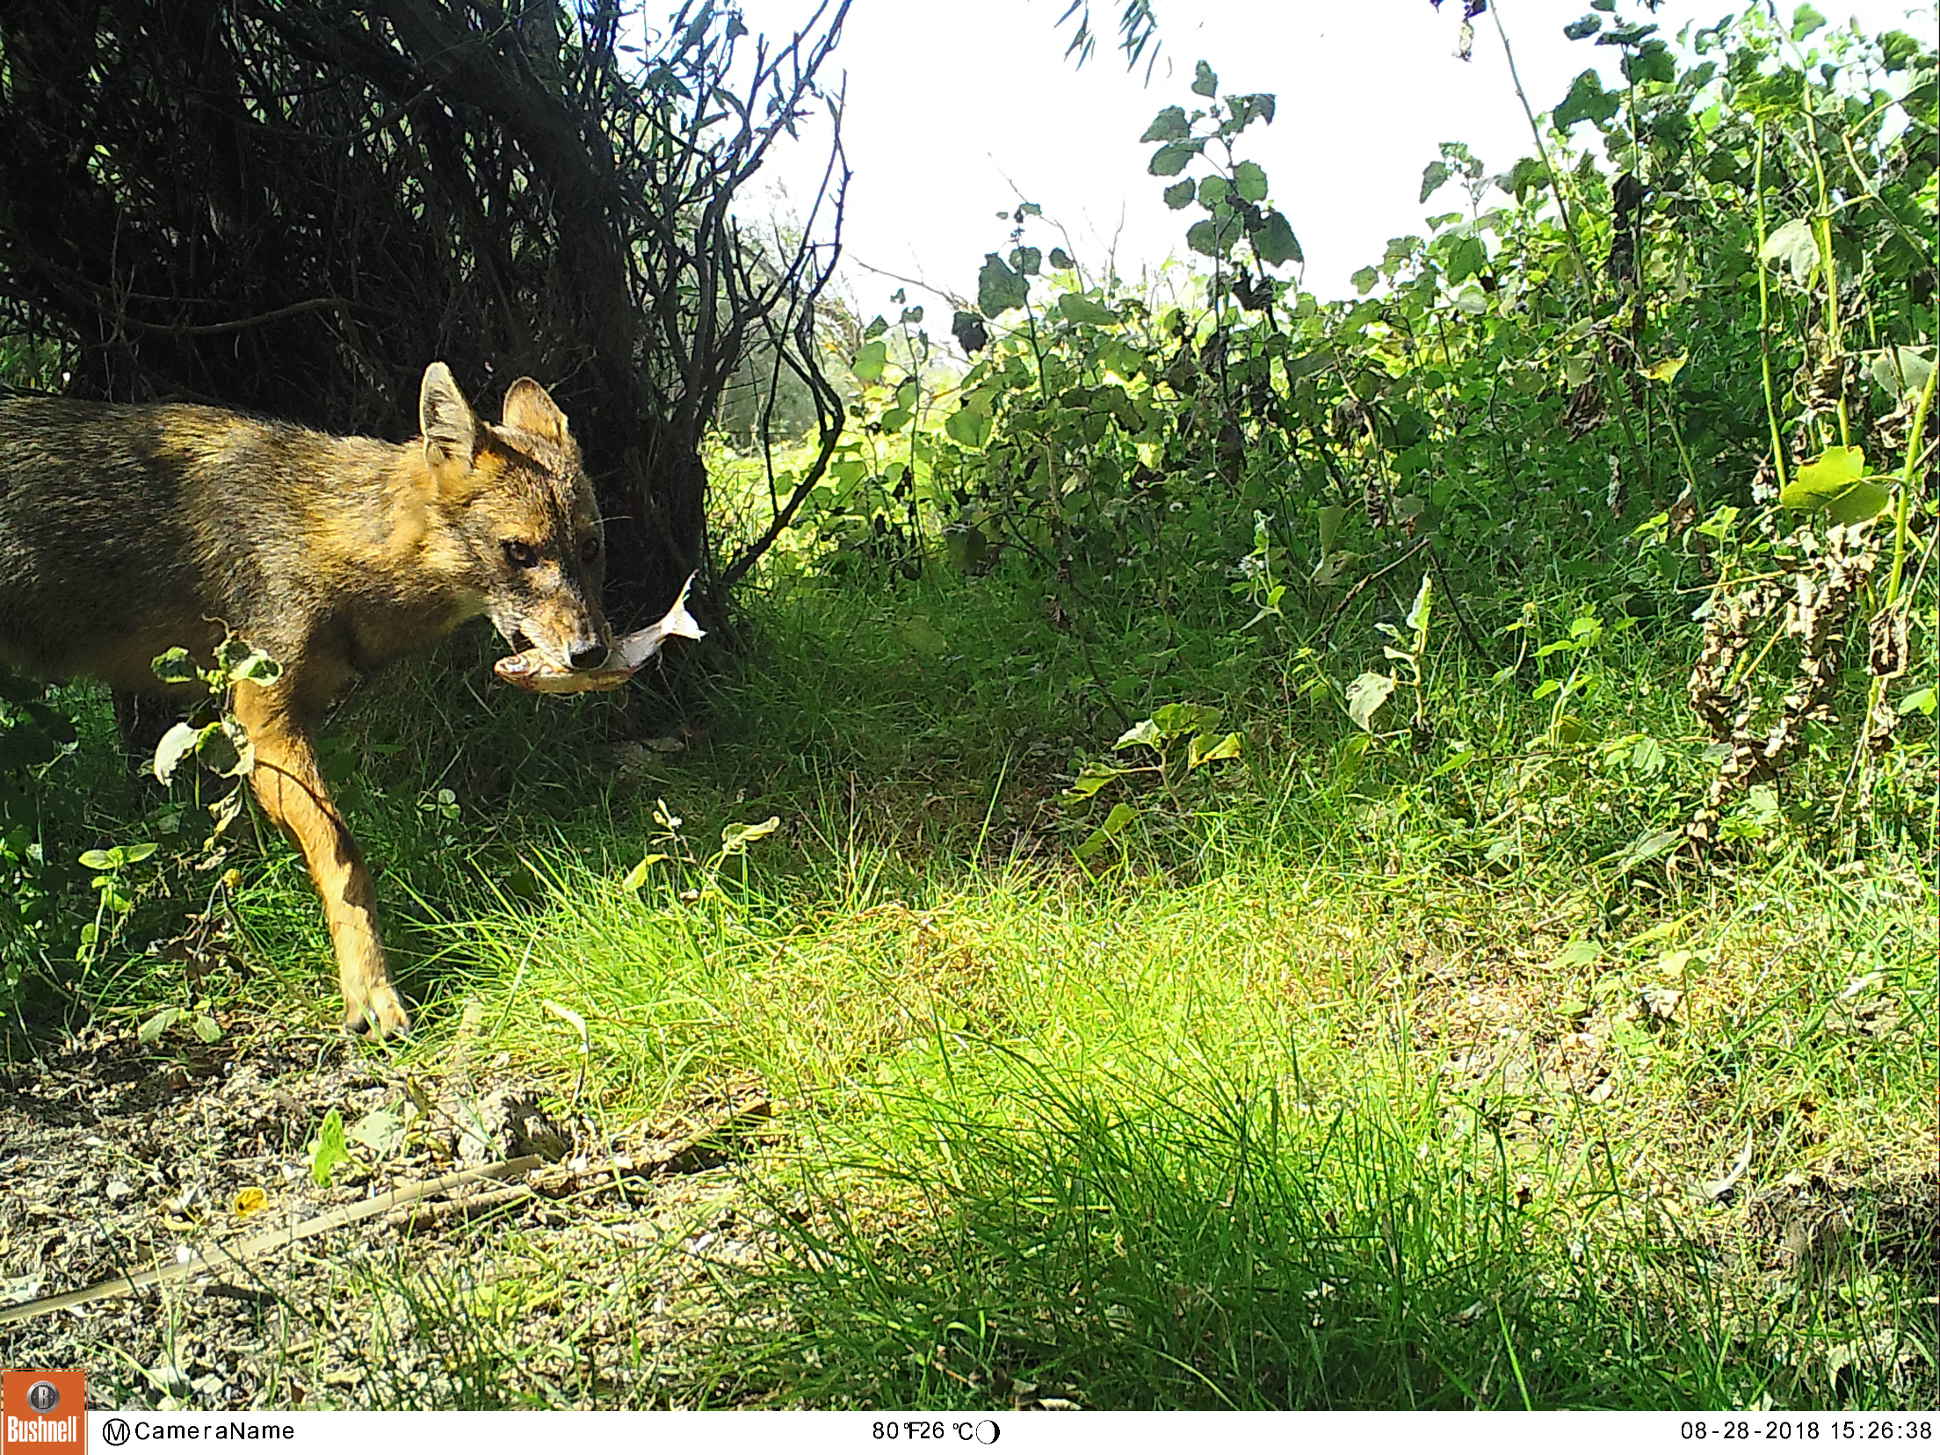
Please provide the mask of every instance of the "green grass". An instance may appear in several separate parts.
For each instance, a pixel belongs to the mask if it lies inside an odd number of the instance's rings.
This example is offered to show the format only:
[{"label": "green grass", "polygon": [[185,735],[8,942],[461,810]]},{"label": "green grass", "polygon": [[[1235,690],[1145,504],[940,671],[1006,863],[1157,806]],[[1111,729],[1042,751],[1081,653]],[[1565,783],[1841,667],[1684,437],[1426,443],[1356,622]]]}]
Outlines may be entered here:
[{"label": "green grass", "polygon": [[[454,1350],[456,1386],[489,1400],[977,1407],[1050,1396],[1102,1407],[1898,1406],[1934,1398],[1934,888],[1919,846],[1883,812],[1842,842],[1805,814],[1742,817],[1743,849],[1716,872],[1623,867],[1627,848],[1689,807],[1705,766],[1679,698],[1687,641],[1621,631],[1588,653],[1569,742],[1526,678],[1499,681],[1452,636],[1434,651],[1428,741],[1362,740],[1293,645],[1237,630],[1214,585],[1161,604],[1097,601],[1087,640],[1050,622],[1040,594],[995,580],[861,589],[800,585],[752,607],[753,651],[711,689],[685,752],[615,751],[610,739],[666,731],[677,704],[537,701],[486,688],[482,708],[448,667],[371,692],[332,728],[358,764],[346,805],[371,857],[420,1038],[400,1055],[436,1068],[470,1002],[489,1049],[611,1127],[751,1082],[773,1095],[776,1135],[729,1196],[761,1234],[762,1256],[721,1264],[662,1244],[651,1277],[685,1265],[692,1337],[680,1348],[628,1346],[652,1384],[527,1378],[517,1310],[532,1300],[610,1321],[652,1281],[629,1257],[575,1252],[545,1228],[516,1233],[521,1276],[491,1280],[462,1269],[369,1275]],[[1057,792],[1123,730],[1112,700],[1141,712],[1170,699],[1217,704],[1248,739],[1243,760],[1188,777],[1176,802],[1144,791],[1139,825],[1087,871],[1070,848],[1104,809],[1062,805]],[[326,943],[299,864],[276,845],[230,899],[251,972],[204,983],[228,1025],[334,1019]],[[134,1017],[181,998],[179,971],[133,954],[81,984],[98,1013]],[[1328,661],[1338,678],[1379,657],[1361,624]],[[776,816],[779,830],[723,857],[722,830]],[[400,1372],[388,1399],[440,1398]],[[622,880],[646,852],[665,854],[632,890]],[[1371,609],[1396,620],[1413,583]]]}]

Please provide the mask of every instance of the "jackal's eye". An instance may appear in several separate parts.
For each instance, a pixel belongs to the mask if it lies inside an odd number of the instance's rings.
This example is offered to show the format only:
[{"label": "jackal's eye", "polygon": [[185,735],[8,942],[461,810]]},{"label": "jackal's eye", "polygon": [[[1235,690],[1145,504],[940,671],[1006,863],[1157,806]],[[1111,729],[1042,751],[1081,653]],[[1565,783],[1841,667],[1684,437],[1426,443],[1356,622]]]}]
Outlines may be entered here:
[{"label": "jackal's eye", "polygon": [[529,542],[508,539],[501,542],[507,562],[516,569],[532,569],[539,564],[539,552],[537,547]]}]

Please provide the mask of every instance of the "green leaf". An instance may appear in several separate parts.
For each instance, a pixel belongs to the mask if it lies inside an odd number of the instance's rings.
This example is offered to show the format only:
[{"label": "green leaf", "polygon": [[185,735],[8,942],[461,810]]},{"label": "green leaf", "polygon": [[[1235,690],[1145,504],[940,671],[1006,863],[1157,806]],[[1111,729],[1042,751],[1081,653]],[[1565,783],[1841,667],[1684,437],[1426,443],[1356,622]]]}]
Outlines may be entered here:
[{"label": "green leaf", "polygon": [[1533,191],[1538,191],[1548,186],[1550,178],[1548,169],[1539,158],[1524,157],[1518,160],[1498,182],[1521,202]]},{"label": "green leaf", "polygon": [[1418,587],[1418,591],[1404,622],[1419,637],[1427,631],[1432,597],[1432,577],[1425,572]]},{"label": "green leaf", "polygon": [[1432,194],[1447,182],[1452,173],[1447,161],[1438,160],[1428,164],[1423,172],[1418,201],[1425,203]]},{"label": "green leaf", "polygon": [[1216,94],[1218,85],[1216,74],[1203,59],[1196,63],[1194,80],[1190,90],[1197,95],[1210,98]]},{"label": "green leaf", "polygon": [[1900,346],[1881,349],[1873,356],[1869,371],[1876,384],[1890,395],[1902,400],[1913,398],[1924,388],[1928,378],[1934,371],[1935,363],[1932,351]]},{"label": "green leaf", "polygon": [[1081,861],[1087,861],[1114,841],[1138,817],[1138,810],[1127,804],[1121,803],[1113,806],[1103,823],[1088,836],[1074,851]]},{"label": "green leaf", "polygon": [[1102,304],[1081,293],[1065,293],[1059,297],[1056,305],[1059,312],[1073,323],[1107,326],[1120,322],[1117,314]]},{"label": "green leaf", "polygon": [[1188,767],[1192,768],[1207,762],[1240,758],[1242,750],[1241,738],[1237,732],[1228,732],[1222,737],[1217,737],[1212,733],[1199,734],[1192,739],[1188,749]]},{"label": "green leaf", "polygon": [[1810,4],[1801,4],[1794,13],[1794,19],[1791,31],[1791,38],[1795,41],[1801,41],[1827,24],[1826,17]]},{"label": "green leaf", "polygon": [[1064,796],[1071,799],[1085,799],[1091,797],[1122,775],[1120,770],[1109,765],[1096,764],[1088,767],[1079,773],[1070,788],[1066,790]]},{"label": "green leaf", "polygon": [[1564,33],[1569,40],[1580,40],[1596,34],[1602,27],[1602,19],[1594,14],[1587,14],[1564,27]]},{"label": "green leaf", "polygon": [[1217,724],[1221,715],[1218,709],[1191,703],[1173,703],[1164,705],[1155,712],[1153,720],[1160,735],[1168,741],[1182,736],[1211,731]]},{"label": "green leaf", "polygon": [[888,353],[886,339],[877,339],[863,345],[852,363],[852,372],[856,378],[865,382],[873,382],[880,379],[887,362]]},{"label": "green leaf", "polygon": [[773,816],[756,824],[734,824],[722,829],[722,854],[745,854],[748,845],[772,834],[779,826],[781,821],[778,816]]},{"label": "green leaf", "polygon": [[1156,176],[1177,176],[1202,149],[1202,145],[1198,143],[1171,143],[1159,148],[1153,155],[1148,165],[1149,174]]},{"label": "green leaf", "polygon": [[1246,202],[1257,203],[1264,201],[1268,193],[1268,179],[1263,168],[1251,161],[1241,161],[1234,169],[1233,186],[1240,198]]},{"label": "green leaf", "polygon": [[1940,695],[1932,685],[1915,690],[1903,697],[1897,705],[1897,712],[1902,715],[1913,713],[1919,713],[1930,717],[1936,715],[1936,700]]},{"label": "green leaf", "polygon": [[1645,379],[1669,386],[1688,361],[1688,354],[1680,354],[1643,368],[1639,371]]},{"label": "green leaf", "polygon": [[1191,204],[1195,199],[1197,192],[1196,184],[1191,179],[1186,179],[1169,186],[1164,190],[1163,197],[1167,206],[1175,210],[1183,208]]},{"label": "green leaf", "polygon": [[1049,254],[1049,260],[1052,267],[1059,270],[1070,270],[1075,268],[1075,261],[1062,247],[1053,247]]},{"label": "green leaf", "polygon": [[1379,282],[1379,274],[1376,269],[1371,266],[1364,266],[1354,272],[1351,276],[1351,280],[1358,292],[1365,295]]},{"label": "green leaf", "polygon": [[1149,718],[1141,721],[1125,731],[1113,744],[1114,750],[1140,745],[1156,748],[1160,746],[1161,736],[1156,722]]},{"label": "green leaf", "polygon": [[1028,295],[1028,284],[1024,277],[1009,266],[995,253],[987,253],[979,276],[978,307],[986,318],[995,317],[1010,309],[1024,306]]},{"label": "green leaf", "polygon": [[1552,122],[1560,130],[1566,131],[1580,122],[1587,121],[1600,125],[1616,114],[1622,102],[1622,93],[1605,91],[1600,78],[1594,70],[1585,70],[1575,79],[1568,94],[1552,113]]},{"label": "green leaf", "polygon": [[633,893],[642,888],[647,881],[651,867],[658,863],[668,861],[670,856],[664,853],[646,853],[641,859],[623,878],[620,887],[624,893]]},{"label": "green leaf", "polygon": [[1872,519],[1885,509],[1890,499],[1890,482],[1883,477],[1866,477],[1863,451],[1856,447],[1833,447],[1800,469],[1780,495],[1781,506],[1806,513],[1824,513],[1840,523],[1850,524]]},{"label": "green leaf", "polygon": [[198,1013],[191,1019],[191,1028],[199,1040],[206,1044],[212,1044],[221,1039],[223,1033],[220,1026],[214,1018],[204,1013]]},{"label": "green leaf", "polygon": [[1633,84],[1651,82],[1670,83],[1676,80],[1675,62],[1664,41],[1652,40],[1645,43],[1637,52],[1625,56],[1622,65],[1624,77]]},{"label": "green leaf", "polygon": [[1157,115],[1140,138],[1141,142],[1165,142],[1186,140],[1189,135],[1189,125],[1186,112],[1182,107],[1174,105],[1166,108]]},{"label": "green leaf", "polygon": [[1396,680],[1388,675],[1365,671],[1351,683],[1347,690],[1347,710],[1350,717],[1363,731],[1371,731],[1371,716],[1387,701],[1396,688]]},{"label": "green leaf", "polygon": [[310,1169],[313,1180],[319,1188],[330,1187],[335,1169],[350,1158],[341,1113],[333,1108],[325,1117],[316,1136],[310,1144]]},{"label": "green leaf", "polygon": [[946,435],[952,440],[968,448],[981,448],[989,441],[992,431],[992,416],[987,407],[972,403],[960,408],[947,419],[944,427]]},{"label": "green leaf", "polygon": [[977,314],[961,311],[954,312],[951,332],[967,355],[974,355],[988,346],[988,332],[985,320]]},{"label": "green leaf", "polygon": [[1026,276],[1034,276],[1040,271],[1042,260],[1042,252],[1038,248],[1021,246],[1012,250],[1009,259],[1010,266]]},{"label": "green leaf", "polygon": [[1202,218],[1187,229],[1186,242],[1191,249],[1209,257],[1222,258],[1228,257],[1240,234],[1237,216],[1229,213],[1221,218]]},{"label": "green leaf", "polygon": [[184,683],[194,680],[196,671],[192,658],[186,649],[175,646],[154,658],[151,665],[152,671],[160,680],[170,683]]},{"label": "green leaf", "polygon": [[1316,511],[1320,554],[1324,557],[1332,551],[1348,513],[1347,507],[1339,504],[1329,504],[1318,507]]},{"label": "green leaf", "polygon": [[1569,968],[1580,967],[1595,964],[1605,953],[1605,949],[1598,941],[1587,939],[1571,939],[1550,962],[1550,968]]},{"label": "green leaf", "polygon": [[1784,223],[1768,235],[1758,254],[1762,262],[1786,266],[1797,284],[1808,287],[1821,262],[1813,223],[1807,218],[1795,218]]},{"label": "green leaf", "polygon": [[282,673],[281,664],[262,651],[252,648],[242,657],[228,666],[227,671],[228,681],[233,684],[246,681],[267,685],[279,679]]},{"label": "green leaf", "polygon": [[1276,209],[1267,213],[1264,225],[1252,234],[1253,246],[1261,261],[1269,265],[1278,266],[1290,262],[1298,264],[1304,262],[1304,257],[1297,239],[1285,216]]},{"label": "green leaf", "polygon": [[1227,203],[1231,192],[1231,184],[1222,176],[1209,176],[1201,180],[1198,191],[1198,200],[1202,206],[1210,210]]},{"label": "green leaf", "polygon": [[138,1041],[145,1045],[153,1045],[185,1013],[178,1007],[167,1007],[155,1013],[143,1021],[138,1028],[137,1033]]}]

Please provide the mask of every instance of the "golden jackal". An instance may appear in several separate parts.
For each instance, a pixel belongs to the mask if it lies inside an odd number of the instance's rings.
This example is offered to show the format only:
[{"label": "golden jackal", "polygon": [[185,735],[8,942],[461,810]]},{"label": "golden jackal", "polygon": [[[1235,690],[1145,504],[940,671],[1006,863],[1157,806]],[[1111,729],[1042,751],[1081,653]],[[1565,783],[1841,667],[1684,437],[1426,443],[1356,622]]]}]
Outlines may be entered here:
[{"label": "golden jackal", "polygon": [[534,650],[564,670],[598,667],[612,646],[599,601],[604,572],[602,525],[566,419],[540,384],[523,377],[509,386],[498,425],[477,419],[442,362],[426,369],[420,391],[421,437],[407,444],[339,437],[198,405],[122,406],[46,398],[0,399],[0,658],[47,679],[87,674],[128,692],[157,692],[151,660],[174,645],[207,660],[226,630],[271,654],[284,668],[272,684],[238,683],[233,706],[255,749],[251,785],[263,807],[299,844],[326,911],[350,1028],[383,1034],[409,1025],[387,973],[369,872],[320,775],[311,733],[324,708],[357,676],[484,613],[515,648]]}]

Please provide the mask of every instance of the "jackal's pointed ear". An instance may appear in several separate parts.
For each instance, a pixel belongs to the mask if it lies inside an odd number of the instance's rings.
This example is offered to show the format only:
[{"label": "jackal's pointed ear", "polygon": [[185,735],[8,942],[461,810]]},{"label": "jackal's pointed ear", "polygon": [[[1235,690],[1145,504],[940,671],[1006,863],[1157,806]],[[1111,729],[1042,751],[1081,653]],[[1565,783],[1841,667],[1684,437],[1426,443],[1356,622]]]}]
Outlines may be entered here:
[{"label": "jackal's pointed ear", "polygon": [[566,417],[543,387],[530,377],[521,377],[510,384],[505,397],[501,421],[504,426],[529,432],[563,446],[567,443],[568,429]]},{"label": "jackal's pointed ear", "polygon": [[477,424],[470,406],[458,388],[448,367],[443,362],[435,362],[427,368],[423,377],[420,396],[420,422],[427,459],[434,467],[454,463],[462,469],[470,468],[476,450]]}]

